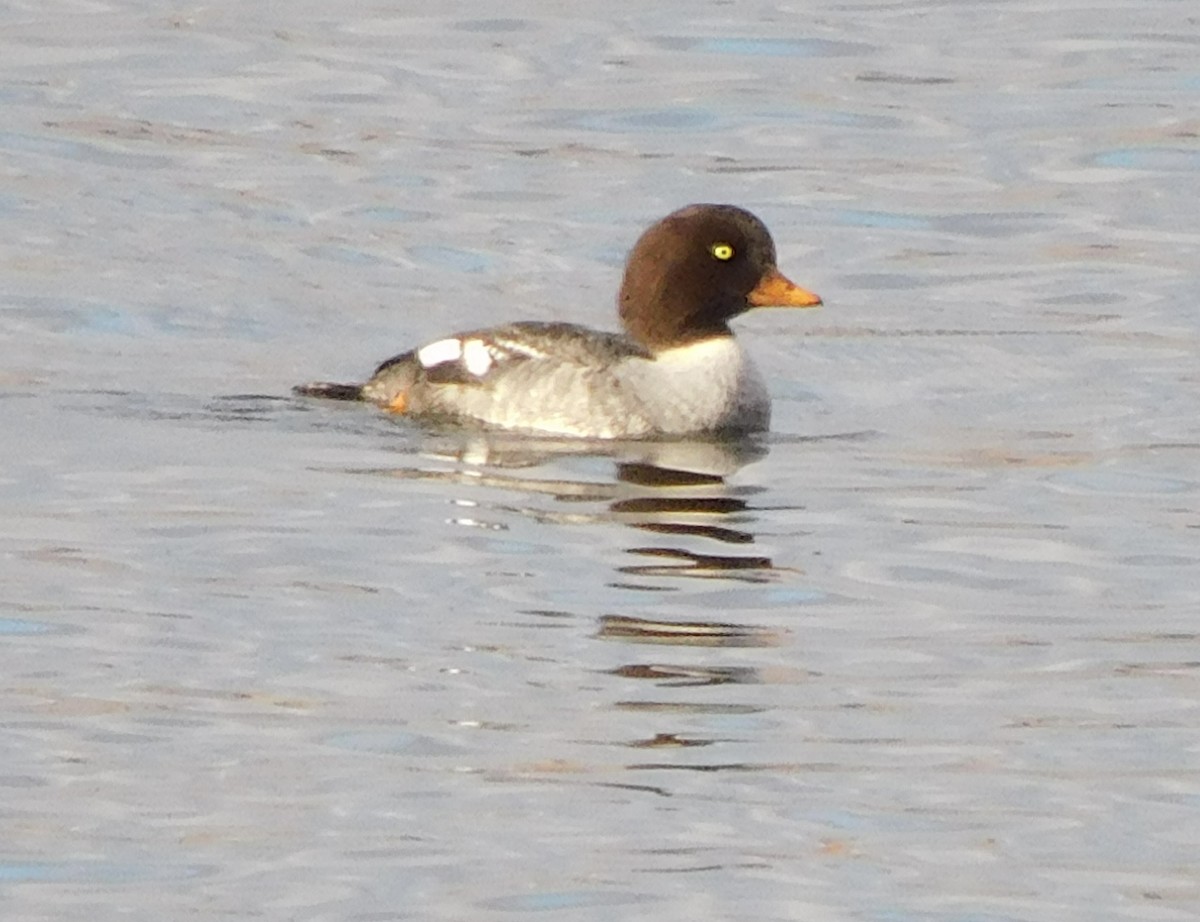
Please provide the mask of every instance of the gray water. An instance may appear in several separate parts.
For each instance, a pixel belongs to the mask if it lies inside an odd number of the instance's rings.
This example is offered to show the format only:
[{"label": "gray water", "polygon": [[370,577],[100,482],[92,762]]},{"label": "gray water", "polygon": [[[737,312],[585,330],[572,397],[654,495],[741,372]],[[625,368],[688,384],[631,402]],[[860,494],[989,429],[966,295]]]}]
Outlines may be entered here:
[{"label": "gray water", "polygon": [[[164,4],[82,1],[8,4],[0,13],[0,497],[4,525],[0,556],[0,899],[4,919],[589,920],[1191,920],[1200,915],[1200,336],[1197,329],[1200,173],[1200,24],[1193,2],[717,3]],[[354,379],[394,352],[459,328],[512,319],[567,319],[610,328],[623,252],[650,221],[690,201],[735,201],[773,228],[785,273],[826,298],[822,312],[758,312],[737,323],[776,397],[772,434],[745,445],[612,446],[609,451],[425,430],[367,409],[292,399],[289,386],[313,378]]]}]

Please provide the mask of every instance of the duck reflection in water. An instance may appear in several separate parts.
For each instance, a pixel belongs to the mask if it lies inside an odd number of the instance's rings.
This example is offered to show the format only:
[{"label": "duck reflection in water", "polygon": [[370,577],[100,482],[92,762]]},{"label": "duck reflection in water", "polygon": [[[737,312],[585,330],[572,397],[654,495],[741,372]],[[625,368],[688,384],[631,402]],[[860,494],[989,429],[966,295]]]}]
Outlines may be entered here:
[{"label": "duck reflection in water", "polygon": [[[607,442],[535,438],[491,432],[441,433],[434,435],[421,452],[427,458],[452,462],[454,469],[408,468],[384,472],[405,478],[433,479],[508,490],[519,494],[551,496],[565,506],[604,502],[604,512],[587,514],[574,509],[549,509],[504,505],[505,511],[519,512],[544,522],[619,522],[636,531],[743,548],[755,544],[755,535],[746,528],[754,520],[749,499],[764,488],[755,486],[730,487],[725,478],[768,454],[763,439]],[[647,560],[616,568],[622,576],[636,578],[615,584],[632,590],[659,591],[669,588],[656,580],[666,577],[722,578],[750,582],[771,581],[775,568],[769,556],[750,553],[712,553],[685,546],[638,545],[627,547],[627,553]],[[550,466],[562,471],[562,461],[573,458],[611,460],[616,467],[610,480],[548,478],[530,475]]]},{"label": "duck reflection in water", "polygon": [[[426,459],[451,463],[452,468],[410,467],[376,472],[400,477],[433,480],[553,498],[557,508],[506,503],[498,508],[548,523],[576,524],[617,522],[637,532],[674,537],[680,542],[664,544],[636,543],[624,549],[639,561],[615,567],[619,577],[612,587],[644,592],[668,592],[677,578],[731,580],[746,583],[772,583],[782,571],[768,556],[754,553],[752,497],[765,489],[754,485],[730,486],[726,478],[768,454],[766,439],[607,442],[536,438],[492,431],[432,431],[421,452]],[[710,621],[660,622],[627,615],[603,615],[598,637],[634,643],[683,644],[698,646],[774,646],[780,642],[780,630]],[[544,477],[547,467],[561,472],[568,460],[613,461],[611,480]],[[603,512],[584,512],[577,507],[603,502]],[[713,679],[722,683],[732,680],[726,675]]]},{"label": "duck reflection in water", "polygon": [[[791,570],[777,567],[769,556],[756,552],[754,497],[766,489],[755,484],[730,484],[726,479],[769,453],[766,437],[719,440],[606,442],[536,438],[499,432],[440,429],[426,432],[418,447],[422,461],[407,467],[370,471],[388,476],[439,481],[460,488],[500,490],[526,500],[499,499],[490,506],[496,517],[483,512],[477,498],[463,497],[473,517],[455,521],[475,527],[504,529],[503,518],[515,513],[545,524],[620,524],[645,538],[624,547],[637,562],[619,564],[609,587],[641,593],[665,593],[679,588],[679,579],[735,581],[740,585],[774,583]],[[604,670],[617,681],[641,680],[666,693],[666,700],[615,700],[612,705],[622,712],[660,714],[671,723],[693,716],[753,713],[761,707],[732,700],[695,702],[677,701],[668,689],[798,683],[808,678],[802,668],[721,662],[720,648],[773,648],[787,643],[791,632],[783,626],[746,623],[736,609],[705,609],[669,620],[643,616],[637,610],[599,615],[594,638],[628,651],[628,660]],[[722,741],[670,726],[624,741],[626,745],[640,750],[703,747]],[[674,656],[649,661],[635,650],[676,649]],[[552,499],[550,504],[535,502],[538,496]],[[671,767],[641,764],[629,768]]]}]

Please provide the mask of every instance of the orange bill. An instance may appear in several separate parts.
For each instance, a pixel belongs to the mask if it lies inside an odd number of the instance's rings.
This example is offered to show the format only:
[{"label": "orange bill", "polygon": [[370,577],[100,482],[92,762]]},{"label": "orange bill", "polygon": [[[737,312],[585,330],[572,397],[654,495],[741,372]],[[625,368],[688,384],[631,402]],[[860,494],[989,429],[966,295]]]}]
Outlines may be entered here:
[{"label": "orange bill", "polygon": [[384,408],[391,412],[402,414],[406,412],[407,406],[407,397],[406,392],[401,391],[386,404]]},{"label": "orange bill", "polygon": [[795,284],[780,273],[778,269],[773,269],[767,272],[748,296],[747,300],[753,307],[812,307],[822,305],[822,300],[818,295]]}]

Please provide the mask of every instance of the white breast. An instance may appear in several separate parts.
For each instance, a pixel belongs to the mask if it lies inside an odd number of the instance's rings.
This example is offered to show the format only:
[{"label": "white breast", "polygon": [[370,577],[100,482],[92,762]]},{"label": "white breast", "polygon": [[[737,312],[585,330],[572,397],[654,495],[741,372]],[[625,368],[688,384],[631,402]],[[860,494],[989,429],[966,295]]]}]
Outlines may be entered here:
[{"label": "white breast", "polygon": [[627,385],[641,396],[646,415],[653,419],[655,429],[669,434],[732,428],[751,430],[767,428],[770,415],[770,401],[765,385],[749,357],[732,336],[721,336],[661,352],[653,361],[629,361],[622,366],[621,376]]}]

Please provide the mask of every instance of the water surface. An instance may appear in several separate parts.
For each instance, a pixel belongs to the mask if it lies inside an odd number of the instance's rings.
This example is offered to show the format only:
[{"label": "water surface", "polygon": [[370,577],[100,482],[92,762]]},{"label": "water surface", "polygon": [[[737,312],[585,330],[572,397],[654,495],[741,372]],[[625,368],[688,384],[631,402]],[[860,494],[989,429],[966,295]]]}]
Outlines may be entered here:
[{"label": "water surface", "polygon": [[[135,1],[12,5],[0,15],[1,458],[0,647],[5,735],[0,876],[6,918],[379,919],[1186,920],[1200,908],[1199,480],[1197,26],[1187,3],[1153,2],[606,6],[586,13],[544,3],[359,6],[218,4],[174,10]],[[622,255],[646,223],[689,201],[734,201],[759,213],[776,234],[783,271],[826,298],[823,312],[760,312],[737,323],[776,396],[771,435],[734,446],[578,446],[427,431],[364,409],[292,399],[289,385],[316,377],[352,378],[404,346],[495,319],[568,319],[610,328]]]}]

